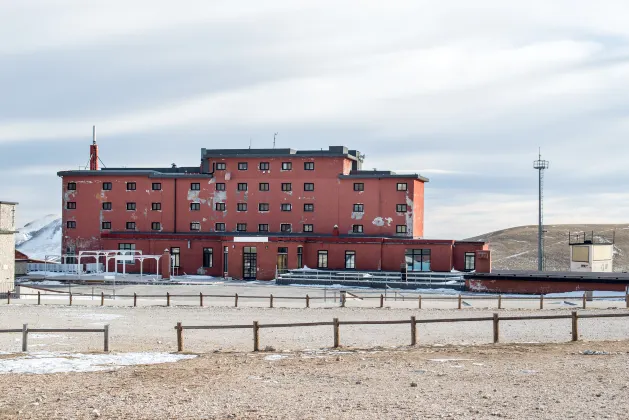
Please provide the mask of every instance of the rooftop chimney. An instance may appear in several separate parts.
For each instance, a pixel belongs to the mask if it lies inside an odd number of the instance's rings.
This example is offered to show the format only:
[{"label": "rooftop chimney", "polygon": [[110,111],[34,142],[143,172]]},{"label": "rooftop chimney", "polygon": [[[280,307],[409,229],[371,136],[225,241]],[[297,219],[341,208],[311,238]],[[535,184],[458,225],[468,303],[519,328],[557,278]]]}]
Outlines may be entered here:
[{"label": "rooftop chimney", "polygon": [[98,145],[96,144],[95,135],[95,126],[93,126],[93,142],[90,146],[90,170],[94,171],[99,170],[98,161],[99,163],[98,149]]}]

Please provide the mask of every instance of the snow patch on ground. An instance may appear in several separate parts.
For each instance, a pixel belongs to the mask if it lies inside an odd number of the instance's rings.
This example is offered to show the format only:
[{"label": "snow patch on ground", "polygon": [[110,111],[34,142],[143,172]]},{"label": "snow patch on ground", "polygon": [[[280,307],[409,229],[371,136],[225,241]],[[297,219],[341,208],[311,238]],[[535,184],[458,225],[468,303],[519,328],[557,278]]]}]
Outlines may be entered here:
[{"label": "snow patch on ground", "polygon": [[61,352],[42,352],[14,358],[0,360],[0,374],[49,374],[54,373],[77,372],[112,371],[125,366],[170,363],[195,358],[197,355],[182,355],[167,353],[131,353],[109,354],[73,354]]}]

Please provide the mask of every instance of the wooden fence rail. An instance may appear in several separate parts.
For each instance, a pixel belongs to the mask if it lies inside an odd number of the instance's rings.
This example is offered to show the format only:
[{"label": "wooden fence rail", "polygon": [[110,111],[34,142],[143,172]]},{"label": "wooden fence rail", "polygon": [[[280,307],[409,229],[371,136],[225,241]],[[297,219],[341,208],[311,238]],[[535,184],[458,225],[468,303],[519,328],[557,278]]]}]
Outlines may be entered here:
[{"label": "wooden fence rail", "polygon": [[236,329],[253,329],[253,335],[254,351],[259,351],[260,329],[279,328],[333,326],[333,343],[334,348],[340,347],[340,326],[347,325],[384,325],[411,324],[411,346],[417,345],[417,324],[468,322],[484,322],[491,321],[493,325],[493,343],[498,343],[500,334],[500,321],[544,320],[567,319],[572,319],[572,341],[578,341],[578,318],[614,318],[629,317],[629,313],[597,314],[586,314],[580,315],[574,310],[571,314],[535,316],[507,316],[501,317],[497,312],[490,317],[454,318],[418,319],[414,316],[404,320],[356,321],[341,321],[335,317],[332,322],[317,322],[262,324],[254,320],[252,324],[197,326],[185,326],[179,321],[175,327],[179,352],[184,351],[183,330],[213,330]]},{"label": "wooden fence rail", "polygon": [[104,352],[109,352],[109,326],[108,324],[101,328],[91,328],[87,329],[83,328],[33,328],[29,329],[27,324],[23,324],[22,329],[0,329],[0,333],[22,333],[22,351],[24,352],[28,351],[28,334],[31,333],[103,333],[103,344]]}]

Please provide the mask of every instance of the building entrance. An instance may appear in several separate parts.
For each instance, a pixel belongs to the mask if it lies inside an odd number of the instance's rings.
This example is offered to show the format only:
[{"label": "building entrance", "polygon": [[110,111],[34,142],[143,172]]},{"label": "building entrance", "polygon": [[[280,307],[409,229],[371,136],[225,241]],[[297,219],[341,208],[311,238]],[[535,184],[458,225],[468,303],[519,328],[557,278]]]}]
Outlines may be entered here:
[{"label": "building entrance", "polygon": [[243,252],[243,279],[256,279],[257,271],[257,252],[256,247],[244,247]]}]

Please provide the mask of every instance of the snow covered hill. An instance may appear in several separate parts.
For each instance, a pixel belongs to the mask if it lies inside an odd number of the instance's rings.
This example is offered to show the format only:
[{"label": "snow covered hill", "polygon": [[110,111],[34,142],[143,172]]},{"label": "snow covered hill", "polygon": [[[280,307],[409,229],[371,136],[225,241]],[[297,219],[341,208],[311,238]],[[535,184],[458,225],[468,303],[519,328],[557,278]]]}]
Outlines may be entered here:
[{"label": "snow covered hill", "polygon": [[31,258],[36,259],[44,259],[46,255],[61,255],[61,238],[62,234],[61,225],[61,218],[57,215],[47,215],[40,219],[27,223],[24,227],[20,228],[15,236],[16,240],[16,248]]}]

